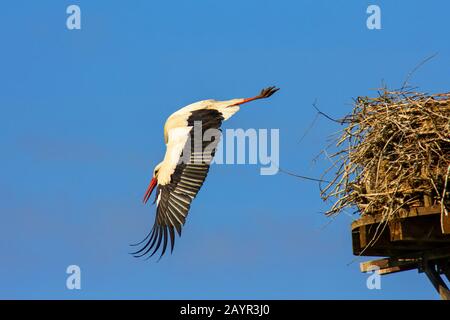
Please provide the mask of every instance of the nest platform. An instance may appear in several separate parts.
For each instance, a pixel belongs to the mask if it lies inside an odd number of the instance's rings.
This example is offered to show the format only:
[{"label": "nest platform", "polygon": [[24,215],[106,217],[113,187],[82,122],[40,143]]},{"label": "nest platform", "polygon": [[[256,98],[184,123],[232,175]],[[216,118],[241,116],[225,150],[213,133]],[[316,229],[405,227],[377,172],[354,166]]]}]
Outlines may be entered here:
[{"label": "nest platform", "polygon": [[360,256],[376,256],[385,258],[360,263],[361,272],[368,272],[376,269],[380,275],[384,275],[416,269],[421,273],[425,273],[443,300],[450,300],[450,291],[442,276],[446,277],[450,282],[450,216],[442,211],[441,206],[433,206],[429,207],[418,207],[403,211],[395,218],[386,223],[381,216],[363,216],[351,224],[352,234],[353,254]]}]

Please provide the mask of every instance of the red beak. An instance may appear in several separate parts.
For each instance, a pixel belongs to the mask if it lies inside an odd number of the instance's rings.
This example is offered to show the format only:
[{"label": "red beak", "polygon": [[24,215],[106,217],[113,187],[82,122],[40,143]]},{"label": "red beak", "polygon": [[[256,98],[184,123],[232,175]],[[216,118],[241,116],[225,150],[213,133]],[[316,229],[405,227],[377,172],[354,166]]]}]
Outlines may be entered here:
[{"label": "red beak", "polygon": [[143,203],[146,204],[149,199],[151,195],[153,190],[157,184],[157,179],[153,177],[147,189],[143,199]]}]

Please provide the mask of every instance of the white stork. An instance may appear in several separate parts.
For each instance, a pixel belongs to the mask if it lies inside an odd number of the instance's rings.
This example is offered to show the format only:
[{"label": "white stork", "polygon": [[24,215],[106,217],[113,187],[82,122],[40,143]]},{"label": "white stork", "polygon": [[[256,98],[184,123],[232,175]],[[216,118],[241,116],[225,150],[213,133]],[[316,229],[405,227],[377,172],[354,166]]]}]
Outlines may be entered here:
[{"label": "white stork", "polygon": [[[202,153],[208,145],[210,150],[208,157],[201,154],[203,160],[199,163],[198,158],[199,154],[194,149],[195,139],[201,139],[201,137],[195,137],[193,127],[199,123],[203,132],[210,129],[220,130],[221,123],[228,119],[237,112],[242,104],[259,99],[267,98],[280,89],[272,86],[261,91],[259,95],[251,98],[235,99],[225,101],[205,100],[188,105],[169,116],[164,127],[164,136],[166,147],[166,153],[163,161],[155,167],[151,181],[144,196],[143,202],[147,203],[155,187],[157,188],[155,201],[157,205],[155,221],[152,229],[145,239],[133,246],[143,245],[140,249],[132,253],[136,257],[146,256],[153,249],[149,257],[153,256],[162,245],[161,259],[166,250],[170,236],[171,252],[173,251],[175,240],[175,229],[180,237],[181,230],[185,222],[192,201],[196,196],[206,177],[219,140],[206,143],[201,141]],[[191,150],[188,161],[180,161],[184,150]]]}]

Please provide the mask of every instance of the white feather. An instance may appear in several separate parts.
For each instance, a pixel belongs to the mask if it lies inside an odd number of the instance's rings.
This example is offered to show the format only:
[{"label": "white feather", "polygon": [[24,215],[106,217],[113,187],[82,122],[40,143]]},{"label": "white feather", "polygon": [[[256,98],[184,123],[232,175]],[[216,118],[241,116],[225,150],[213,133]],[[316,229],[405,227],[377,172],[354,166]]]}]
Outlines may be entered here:
[{"label": "white feather", "polygon": [[158,184],[163,185],[170,184],[171,176],[179,162],[181,154],[190,136],[190,132],[192,127],[179,127],[168,130],[168,140],[166,152],[164,159],[159,170],[158,177]]}]

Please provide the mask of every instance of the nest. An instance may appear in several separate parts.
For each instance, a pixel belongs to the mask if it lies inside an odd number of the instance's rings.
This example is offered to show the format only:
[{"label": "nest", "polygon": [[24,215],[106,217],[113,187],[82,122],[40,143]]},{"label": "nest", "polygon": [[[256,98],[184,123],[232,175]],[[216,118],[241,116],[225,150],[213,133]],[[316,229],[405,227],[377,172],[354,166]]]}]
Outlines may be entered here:
[{"label": "nest", "polygon": [[413,207],[424,207],[440,205],[442,212],[448,213],[450,202],[450,93],[429,95],[421,93],[389,91],[385,89],[379,92],[377,98],[360,97],[355,101],[353,111],[340,122],[346,126],[334,143],[338,150],[329,157],[333,164],[324,174],[324,180],[328,178],[326,187],[320,191],[322,199],[333,203],[326,215],[334,215],[350,208],[355,208],[360,215],[380,215],[383,221],[390,221],[402,210],[408,210]]}]

